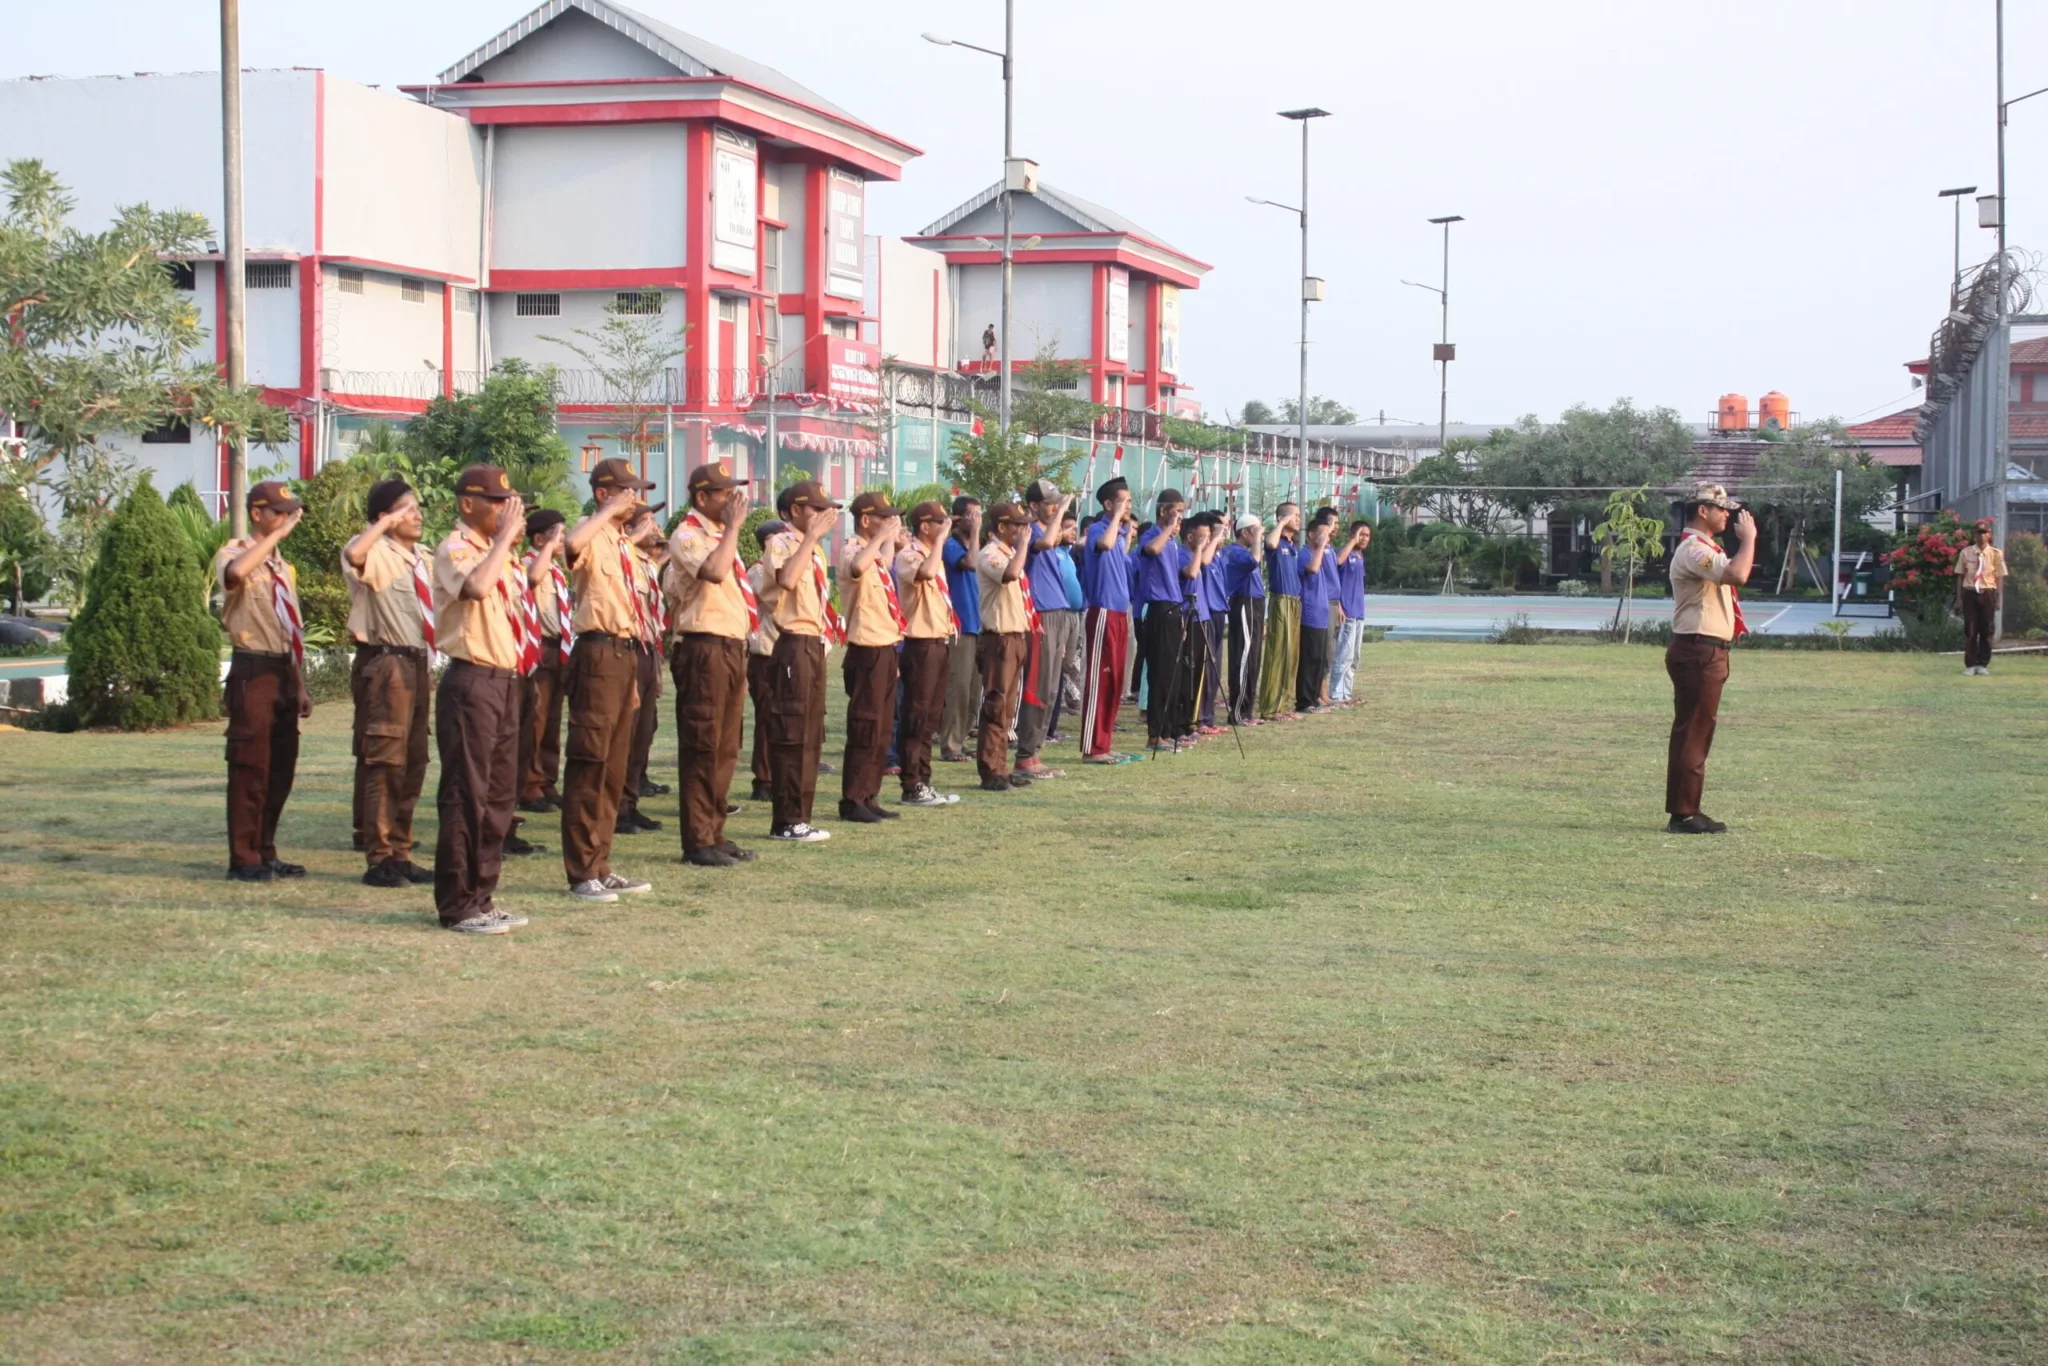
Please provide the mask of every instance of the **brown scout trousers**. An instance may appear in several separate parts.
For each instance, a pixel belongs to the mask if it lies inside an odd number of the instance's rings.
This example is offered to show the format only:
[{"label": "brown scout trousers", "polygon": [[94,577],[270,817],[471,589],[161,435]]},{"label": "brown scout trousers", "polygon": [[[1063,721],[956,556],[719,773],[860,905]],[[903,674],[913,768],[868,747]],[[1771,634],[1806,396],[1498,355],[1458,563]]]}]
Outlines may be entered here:
[{"label": "brown scout trousers", "polygon": [[746,677],[748,694],[753,706],[754,721],[751,746],[751,774],[753,783],[766,790],[771,784],[771,774],[768,760],[767,729],[764,723],[768,705],[771,656],[748,653]]},{"label": "brown scout trousers", "polygon": [[671,650],[671,672],[675,685],[681,839],[684,854],[723,845],[727,801],[736,766],[745,707],[747,649],[745,640],[691,632],[680,637]]},{"label": "brown scout trousers", "polygon": [[842,770],[842,799],[864,806],[874,804],[878,798],[893,730],[895,693],[899,671],[895,646],[846,646],[841,670],[847,698],[846,740]]},{"label": "brown scout trousers", "polygon": [[982,687],[977,766],[982,779],[1009,775],[1008,750],[1009,718],[1016,712],[1030,637],[1024,633],[1002,633],[984,630],[979,636],[978,662]]},{"label": "brown scout trousers", "polygon": [[636,675],[639,703],[631,719],[629,752],[620,805],[621,811],[636,811],[643,787],[646,783],[659,712],[660,657],[651,650],[641,650],[636,661]]},{"label": "brown scout trousers", "polygon": [[777,637],[771,659],[767,721],[774,828],[809,822],[815,796],[819,758],[823,740],[826,698],[825,649],[819,637],[783,633]]},{"label": "brown scout trousers", "polygon": [[906,795],[932,781],[932,740],[941,723],[950,672],[950,643],[944,638],[908,638],[903,643],[900,666],[903,688],[903,717],[899,746],[902,791]]},{"label": "brown scout trousers", "polygon": [[562,835],[565,870],[571,885],[610,874],[609,858],[626,775],[636,702],[640,649],[636,642],[613,636],[588,634],[577,637],[572,653],[568,694],[568,725],[563,782]]},{"label": "brown scout trousers", "polygon": [[563,701],[566,694],[568,666],[560,637],[543,638],[540,663],[534,673],[523,681],[520,756],[520,800],[529,802],[559,795]]},{"label": "brown scout trousers", "polygon": [[256,867],[276,858],[276,828],[293,785],[299,748],[299,701],[301,685],[292,658],[235,651],[225,685],[227,784],[226,802],[230,867]]},{"label": "brown scout trousers", "polygon": [[504,840],[512,825],[516,801],[521,679],[515,670],[481,667],[456,658],[450,662],[437,692],[436,727],[441,770],[437,801],[439,828],[435,857],[435,901],[441,925],[452,925],[490,910],[500,875]]},{"label": "brown scout trousers", "polygon": [[1674,719],[1668,748],[1666,811],[1679,819],[1700,813],[1706,763],[1716,727],[1719,699],[1730,672],[1727,643],[1696,635],[1675,635],[1667,648],[1666,667],[1674,688]]},{"label": "brown scout trousers", "polygon": [[356,789],[360,798],[360,828],[367,865],[412,861],[414,815],[428,765],[430,673],[426,650],[358,644],[350,678],[355,704]]},{"label": "brown scout trousers", "polygon": [[1961,613],[1965,636],[1964,667],[1988,667],[1991,658],[1993,638],[1999,606],[2000,589],[1977,590],[1965,588],[1961,595]]}]

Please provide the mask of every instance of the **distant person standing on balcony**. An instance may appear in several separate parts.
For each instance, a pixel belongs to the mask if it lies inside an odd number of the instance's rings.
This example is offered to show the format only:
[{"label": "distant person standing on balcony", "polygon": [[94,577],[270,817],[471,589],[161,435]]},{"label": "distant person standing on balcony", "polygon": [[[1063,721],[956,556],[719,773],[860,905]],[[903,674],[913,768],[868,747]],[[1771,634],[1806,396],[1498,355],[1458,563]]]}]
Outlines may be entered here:
[{"label": "distant person standing on balcony", "polygon": [[2007,574],[2003,552],[1992,544],[1994,528],[1989,520],[1976,523],[1974,543],[1963,548],[1957,558],[1957,595],[1956,606],[1965,628],[1964,671],[1965,675],[1987,676],[2003,583]]},{"label": "distant person standing on balcony", "polygon": [[[1734,589],[1746,582],[1754,561],[1757,525],[1719,484],[1699,483],[1683,508],[1688,522],[1669,568],[1674,606],[1671,641],[1665,663],[1674,688],[1674,717],[1668,751],[1666,804],[1669,834],[1714,834],[1727,827],[1701,813],[1705,766],[1715,729],[1719,700],[1729,674],[1729,646],[1747,630]],[[1732,526],[1737,539],[1737,553],[1729,557],[1714,538]]]},{"label": "distant person standing on balcony", "polygon": [[985,363],[995,363],[998,359],[998,347],[997,332],[994,324],[989,324],[985,329],[982,338],[984,352],[983,359]]}]

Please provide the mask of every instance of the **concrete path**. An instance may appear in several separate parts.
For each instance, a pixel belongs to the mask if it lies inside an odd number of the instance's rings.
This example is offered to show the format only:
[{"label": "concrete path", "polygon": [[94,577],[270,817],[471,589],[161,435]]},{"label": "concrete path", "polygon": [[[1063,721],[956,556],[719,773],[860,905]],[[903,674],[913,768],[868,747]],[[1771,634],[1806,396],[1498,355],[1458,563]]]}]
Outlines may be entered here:
[{"label": "concrete path", "polygon": [[[1366,617],[1368,625],[1387,628],[1390,639],[1483,639],[1515,617],[1526,615],[1530,626],[1547,631],[1593,631],[1611,622],[1617,601],[1612,597],[1567,598],[1550,595],[1436,595],[1368,594]],[[1744,612],[1751,630],[1764,634],[1789,635],[1809,634],[1832,616],[1829,603],[1760,602],[1747,605]],[[1850,623],[1852,635],[1864,636],[1898,625],[1874,608],[1856,607],[1840,619]],[[1636,622],[1669,622],[1672,606],[1668,599],[1646,599],[1632,604]]]}]

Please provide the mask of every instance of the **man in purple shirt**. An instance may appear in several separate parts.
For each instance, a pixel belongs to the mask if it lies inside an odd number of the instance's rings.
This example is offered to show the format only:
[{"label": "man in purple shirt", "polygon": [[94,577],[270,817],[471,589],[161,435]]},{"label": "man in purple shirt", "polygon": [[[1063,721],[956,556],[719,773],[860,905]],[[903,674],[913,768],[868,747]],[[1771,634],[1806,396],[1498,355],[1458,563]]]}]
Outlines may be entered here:
[{"label": "man in purple shirt", "polygon": [[1332,704],[1347,706],[1353,701],[1356,664],[1363,639],[1367,566],[1366,555],[1373,534],[1370,523],[1361,519],[1351,522],[1346,540],[1336,552],[1337,582],[1337,603],[1342,619],[1335,636],[1328,691]]},{"label": "man in purple shirt", "polygon": [[1301,554],[1300,625],[1300,650],[1294,710],[1302,714],[1319,714],[1330,710],[1321,697],[1330,669],[1330,602],[1337,578],[1334,552],[1328,546],[1335,523],[1319,517],[1309,529],[1307,543]]},{"label": "man in purple shirt", "polygon": [[1064,662],[1079,641],[1080,613],[1069,609],[1060,564],[1071,553],[1061,544],[1062,518],[1073,499],[1048,480],[1038,479],[1024,491],[1032,520],[1026,577],[1040,626],[1027,667],[1036,671],[1024,689],[1018,716],[1015,770],[1036,779],[1061,777],[1062,772],[1043,763],[1039,757],[1058,696]]},{"label": "man in purple shirt", "polygon": [[1302,513],[1299,505],[1288,501],[1276,508],[1276,521],[1264,539],[1268,595],[1266,629],[1258,692],[1258,712],[1264,718],[1285,720],[1300,719],[1294,708],[1297,690],[1302,603],[1301,546]]},{"label": "man in purple shirt", "polygon": [[1178,538],[1186,501],[1178,490],[1166,489],[1157,496],[1154,521],[1139,529],[1134,602],[1143,614],[1139,626],[1139,646],[1143,654],[1146,679],[1148,748],[1154,752],[1172,747],[1181,678],[1180,657],[1185,641],[1186,618],[1184,610],[1188,557]]},{"label": "man in purple shirt", "polygon": [[1082,561],[1081,583],[1086,605],[1083,626],[1084,669],[1080,745],[1085,763],[1114,764],[1130,760],[1112,749],[1117,713],[1121,702],[1130,627],[1130,565],[1133,522],[1128,482],[1117,476],[1099,487],[1096,494],[1103,510],[1081,530]]},{"label": "man in purple shirt", "polygon": [[1247,512],[1237,517],[1235,540],[1219,556],[1228,617],[1227,705],[1233,726],[1262,725],[1257,706],[1266,618],[1266,591],[1261,570],[1263,525],[1257,515]]},{"label": "man in purple shirt", "polygon": [[1179,693],[1174,735],[1183,741],[1219,732],[1214,723],[1220,658],[1221,630],[1225,607],[1221,600],[1221,570],[1214,558],[1224,543],[1220,513],[1202,512],[1184,520],[1182,538],[1187,585],[1184,610],[1187,620],[1181,660],[1182,683]]}]

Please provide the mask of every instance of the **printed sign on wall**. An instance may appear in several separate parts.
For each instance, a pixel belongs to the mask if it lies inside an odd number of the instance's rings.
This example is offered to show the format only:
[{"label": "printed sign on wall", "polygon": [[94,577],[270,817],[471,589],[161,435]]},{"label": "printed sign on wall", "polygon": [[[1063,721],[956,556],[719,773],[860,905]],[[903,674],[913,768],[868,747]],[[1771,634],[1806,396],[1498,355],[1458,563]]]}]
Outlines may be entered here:
[{"label": "printed sign on wall", "polygon": [[1165,376],[1177,376],[1181,367],[1179,352],[1180,332],[1179,303],[1179,286],[1162,283],[1157,290],[1160,369]]},{"label": "printed sign on wall", "polygon": [[825,292],[840,298],[859,299],[864,298],[864,179],[835,168],[830,172],[827,185],[829,230]]},{"label": "printed sign on wall", "polygon": [[838,402],[861,407],[879,407],[883,397],[879,370],[880,358],[879,347],[874,344],[836,337],[826,339],[828,370],[828,395]]},{"label": "printed sign on wall", "polygon": [[713,161],[713,234],[711,267],[750,277],[755,274],[756,252],[758,174],[754,139],[720,127],[715,134]]},{"label": "printed sign on wall", "polygon": [[1121,268],[1110,268],[1107,293],[1106,358],[1111,361],[1129,363],[1129,272]]}]

